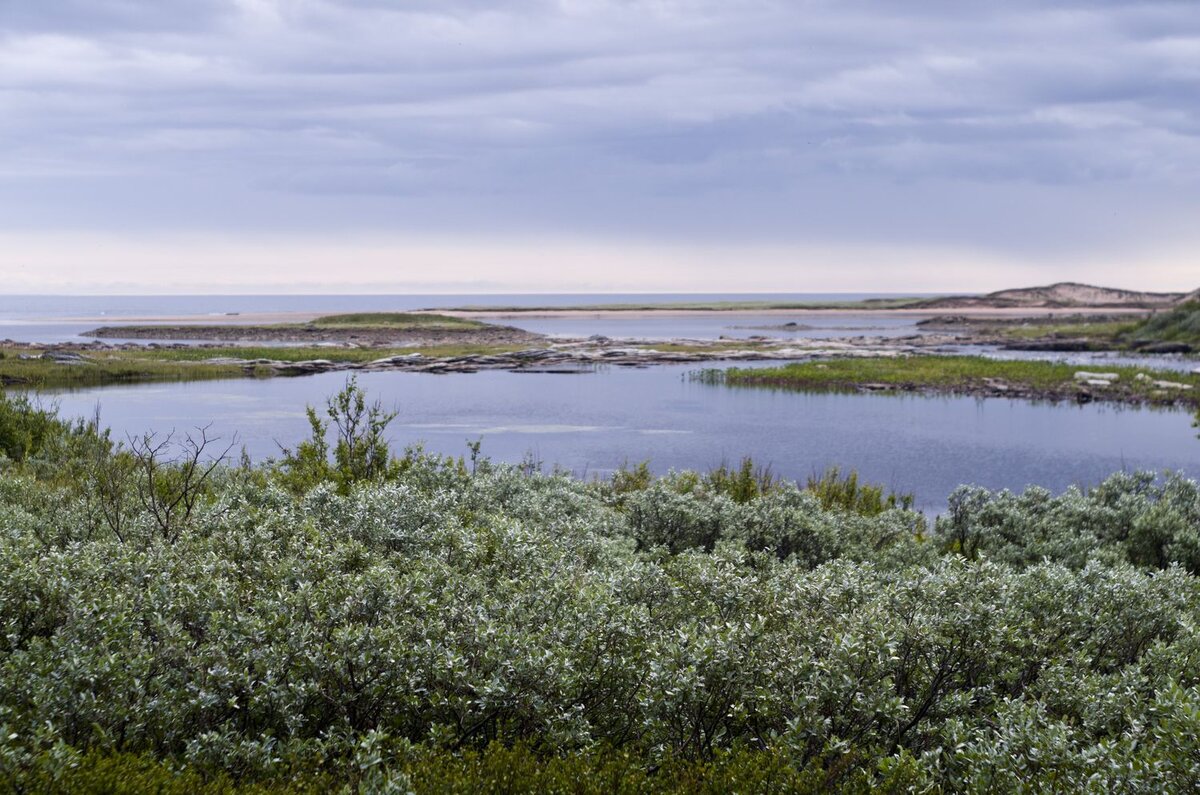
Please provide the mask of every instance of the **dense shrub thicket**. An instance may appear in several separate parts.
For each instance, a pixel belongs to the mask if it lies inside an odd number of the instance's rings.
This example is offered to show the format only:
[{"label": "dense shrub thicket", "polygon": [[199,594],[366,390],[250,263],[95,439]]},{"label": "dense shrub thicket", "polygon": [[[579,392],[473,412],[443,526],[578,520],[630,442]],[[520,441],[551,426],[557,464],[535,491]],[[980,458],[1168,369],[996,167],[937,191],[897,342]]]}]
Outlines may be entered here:
[{"label": "dense shrub thicket", "polygon": [[[364,447],[349,437],[326,471],[310,445],[274,464],[207,467],[203,442],[144,439],[131,447],[115,447],[92,426],[66,425],[26,404],[9,402],[0,421],[42,430],[17,433],[0,479],[0,789],[22,792],[475,792],[479,791],[682,792],[1026,790],[1185,791],[1200,784],[1200,487],[1183,478],[1120,474],[1089,492],[1002,494],[962,488],[936,522],[873,497],[832,499],[766,477],[683,473],[656,479],[636,470],[601,483],[487,462],[443,460],[414,451],[381,464],[378,433]],[[342,411],[372,411],[354,395],[330,406],[339,429]]]}]

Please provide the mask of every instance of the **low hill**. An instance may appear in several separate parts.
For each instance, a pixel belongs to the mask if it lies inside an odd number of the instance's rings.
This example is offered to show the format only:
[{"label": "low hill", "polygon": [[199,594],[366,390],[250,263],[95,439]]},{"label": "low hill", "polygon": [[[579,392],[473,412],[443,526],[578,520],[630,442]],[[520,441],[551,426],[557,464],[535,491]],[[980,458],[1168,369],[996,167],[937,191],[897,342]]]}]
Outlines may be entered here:
[{"label": "low hill", "polygon": [[476,329],[485,328],[488,324],[478,321],[432,313],[396,313],[376,312],[374,313],[354,313],[322,316],[311,321],[310,325],[323,328],[351,328],[403,330],[453,329]]},{"label": "low hill", "polygon": [[1101,287],[1071,282],[1064,282],[1046,286],[1003,290],[979,296],[950,296],[925,300],[912,305],[924,309],[987,308],[1047,308],[1142,308],[1146,309],[1169,308],[1183,301],[1187,296],[1182,293],[1161,293],[1143,292]]},{"label": "low hill", "polygon": [[80,336],[102,339],[137,339],[291,343],[299,344],[350,343],[361,346],[468,345],[526,344],[541,339],[542,335],[507,326],[430,313],[353,313],[319,317],[307,323],[287,323],[263,325],[243,324],[195,325],[191,324],[107,326],[84,332]]}]

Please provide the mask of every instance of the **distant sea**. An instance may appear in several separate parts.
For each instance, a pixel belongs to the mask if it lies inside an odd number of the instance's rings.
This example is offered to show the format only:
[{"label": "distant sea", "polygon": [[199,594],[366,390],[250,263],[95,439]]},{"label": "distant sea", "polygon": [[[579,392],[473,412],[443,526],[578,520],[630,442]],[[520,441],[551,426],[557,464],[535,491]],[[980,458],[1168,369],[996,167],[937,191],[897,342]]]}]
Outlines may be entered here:
[{"label": "distant sea", "polygon": [[311,295],[162,295],[112,296],[14,295],[0,296],[0,321],[70,318],[200,315],[220,316],[230,313],[289,312],[392,311],[461,306],[555,306],[566,307],[604,303],[663,303],[713,301],[855,301],[870,298],[910,297],[918,294],[882,293],[565,293],[561,294],[479,294]]},{"label": "distant sea", "polygon": [[[913,294],[862,293],[576,293],[568,294],[534,294],[252,295],[100,295],[78,296],[48,295],[0,295],[0,337],[27,342],[54,342],[81,341],[80,334],[103,322],[119,322],[126,318],[191,316],[194,321],[237,322],[237,315],[296,312],[324,313],[394,311],[462,306],[553,306],[565,308],[602,303],[666,303],[712,301],[852,301],[870,298],[906,297]],[[552,327],[531,329],[552,332]],[[629,335],[645,331],[631,328]],[[573,326],[563,333],[575,333]]]}]

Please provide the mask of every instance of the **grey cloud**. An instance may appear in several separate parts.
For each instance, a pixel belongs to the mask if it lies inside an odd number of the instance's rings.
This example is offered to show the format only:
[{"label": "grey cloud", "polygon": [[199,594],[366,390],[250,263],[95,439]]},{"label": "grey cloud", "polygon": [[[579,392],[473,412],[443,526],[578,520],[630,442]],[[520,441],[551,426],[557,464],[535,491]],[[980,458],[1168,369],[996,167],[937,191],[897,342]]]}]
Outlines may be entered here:
[{"label": "grey cloud", "polygon": [[138,0],[0,0],[0,25],[11,31],[71,31],[79,33],[182,30],[193,31],[198,27],[211,25],[231,10],[230,3],[210,0],[164,0],[160,2],[142,2]]},{"label": "grey cloud", "polygon": [[[114,224],[114,206],[159,225],[368,226],[420,230],[470,221],[478,227],[681,236],[722,234],[782,239],[820,234],[917,235],[932,241],[974,237],[992,246],[1059,245],[1055,230],[1039,216],[1047,189],[1084,198],[1061,234],[1079,233],[1101,212],[1130,212],[1156,234],[1200,193],[1200,8],[1193,2],[1094,2],[977,4],[936,0],[898,4],[804,0],[515,1],[449,0],[391,3],[380,0],[161,0],[153,4],[102,0],[0,0],[0,208],[13,226]],[[899,189],[920,200],[923,213],[870,198],[884,195],[903,203]],[[1014,244],[1007,219],[1027,220],[1031,239]],[[977,189],[1005,199],[963,201]]]}]

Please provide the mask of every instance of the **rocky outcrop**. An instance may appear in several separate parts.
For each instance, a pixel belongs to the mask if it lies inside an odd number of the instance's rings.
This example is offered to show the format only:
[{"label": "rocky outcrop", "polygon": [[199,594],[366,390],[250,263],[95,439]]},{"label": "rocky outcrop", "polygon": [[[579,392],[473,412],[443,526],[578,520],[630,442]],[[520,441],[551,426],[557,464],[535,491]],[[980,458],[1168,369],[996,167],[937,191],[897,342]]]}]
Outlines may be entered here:
[{"label": "rocky outcrop", "polygon": [[1043,339],[1041,340],[1027,340],[1007,341],[1003,342],[1002,347],[1007,350],[1035,352],[1086,352],[1105,349],[1104,347],[1086,339]]},{"label": "rocky outcrop", "polygon": [[1151,354],[1186,354],[1193,352],[1193,347],[1191,344],[1182,342],[1144,342],[1136,341],[1131,347],[1140,353]]},{"label": "rocky outcrop", "polygon": [[460,345],[514,345],[529,344],[544,339],[543,335],[508,326],[490,324],[461,328],[397,328],[384,326],[328,327],[307,324],[263,326],[230,325],[150,325],[104,326],[83,333],[79,336],[103,339],[123,339],[241,343],[263,342],[276,344],[281,343],[319,347],[382,347]]},{"label": "rocky outcrop", "polygon": [[41,360],[48,361],[63,365],[87,365],[94,364],[91,360],[77,352],[72,350],[51,349],[40,354],[28,353],[18,354],[17,358],[21,360]]},{"label": "rocky outcrop", "polygon": [[288,361],[257,358],[245,359],[214,357],[205,363],[243,367],[248,374],[304,375],[332,371],[396,371],[438,373],[468,373],[486,370],[506,370],[516,372],[547,372],[564,373],[587,372],[598,366],[645,367],[662,364],[697,363],[716,361],[795,361],[819,358],[892,357],[913,354],[919,349],[910,346],[884,345],[869,347],[821,340],[821,345],[754,349],[711,349],[683,352],[641,347],[594,347],[583,344],[570,344],[548,348],[535,348],[508,353],[476,354],[448,357],[431,357],[418,353],[390,356],[364,362],[334,362],[327,360]]}]

